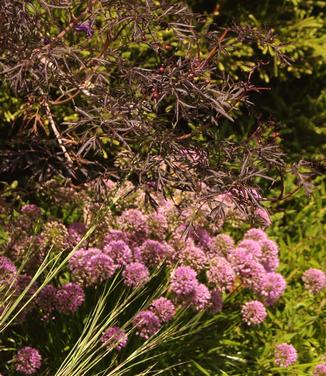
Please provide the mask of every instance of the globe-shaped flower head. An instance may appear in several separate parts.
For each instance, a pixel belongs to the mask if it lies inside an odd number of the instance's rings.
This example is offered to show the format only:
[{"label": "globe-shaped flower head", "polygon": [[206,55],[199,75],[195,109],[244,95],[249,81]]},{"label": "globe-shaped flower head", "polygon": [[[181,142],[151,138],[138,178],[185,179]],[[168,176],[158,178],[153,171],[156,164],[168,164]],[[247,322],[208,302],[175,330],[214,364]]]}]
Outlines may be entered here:
[{"label": "globe-shaped flower head", "polygon": [[126,266],[124,271],[123,272],[123,278],[124,284],[130,287],[137,287],[141,286],[146,283],[149,279],[150,273],[149,275],[149,271],[147,268],[144,264],[138,262],[134,262]]},{"label": "globe-shaped flower head", "polygon": [[296,350],[291,344],[283,343],[276,346],[274,354],[275,356],[275,363],[277,366],[284,367],[288,367],[296,362],[297,358],[297,354]]},{"label": "globe-shaped flower head", "polygon": [[265,307],[261,302],[257,301],[252,301],[245,303],[242,307],[241,311],[243,320],[245,322],[249,325],[257,325],[264,321],[267,315],[267,313]]},{"label": "globe-shaped flower head", "polygon": [[133,320],[133,323],[136,330],[136,334],[145,339],[149,338],[159,331],[160,327],[160,321],[158,317],[152,312],[148,310],[144,311],[142,311],[137,314],[136,315]]},{"label": "globe-shaped flower head", "polygon": [[56,308],[59,312],[67,314],[76,312],[77,310],[85,300],[85,295],[83,289],[76,283],[71,282],[66,284],[60,289],[57,290],[56,295]]},{"label": "globe-shaped flower head", "polygon": [[304,285],[305,289],[309,291],[313,294],[316,294],[326,287],[326,276],[324,272],[318,269],[314,268],[310,268],[303,273],[302,280],[304,281]]},{"label": "globe-shaped flower head", "polygon": [[175,269],[171,276],[170,284],[170,288],[172,292],[176,294],[177,296],[182,297],[187,296],[193,293],[198,284],[197,278],[197,274],[195,270],[188,266],[180,266]]},{"label": "globe-shaped flower head", "polygon": [[221,291],[231,291],[235,280],[235,273],[233,269],[231,264],[223,257],[217,257],[212,260],[212,265],[207,272],[207,276],[208,282],[212,285],[217,289]]},{"label": "globe-shaped flower head", "polygon": [[313,371],[313,376],[326,376],[326,363],[323,363],[316,365]]},{"label": "globe-shaped flower head", "polygon": [[114,264],[118,266],[119,267],[126,265],[132,261],[132,252],[128,245],[122,240],[113,240],[106,244],[103,249],[103,253],[109,256],[113,260]]},{"label": "globe-shaped flower head", "polygon": [[128,338],[125,332],[120,328],[116,326],[107,329],[103,334],[101,338],[101,342],[107,347],[110,348],[112,347],[119,351],[124,347],[126,346],[128,339]]},{"label": "globe-shaped flower head", "polygon": [[262,241],[268,239],[267,235],[262,229],[252,228],[247,231],[244,236],[245,239],[252,239],[258,241]]},{"label": "globe-shaped flower head", "polygon": [[19,350],[14,358],[14,362],[15,368],[16,371],[25,375],[32,375],[36,373],[41,367],[42,362],[42,358],[38,350],[34,348],[28,346]]},{"label": "globe-shaped flower head", "polygon": [[150,307],[150,309],[159,319],[161,323],[165,323],[171,321],[173,318],[175,314],[176,310],[174,305],[171,300],[167,299],[168,298],[160,297],[162,298],[155,299],[152,303]]}]

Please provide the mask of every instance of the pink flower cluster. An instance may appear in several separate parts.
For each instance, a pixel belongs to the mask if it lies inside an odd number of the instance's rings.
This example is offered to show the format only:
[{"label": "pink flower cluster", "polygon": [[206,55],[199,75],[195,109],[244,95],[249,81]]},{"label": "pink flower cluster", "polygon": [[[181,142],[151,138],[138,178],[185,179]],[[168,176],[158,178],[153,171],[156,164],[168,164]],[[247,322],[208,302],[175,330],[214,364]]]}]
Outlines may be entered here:
[{"label": "pink flower cluster", "polygon": [[294,364],[297,360],[297,352],[295,348],[290,344],[284,343],[280,343],[282,344],[277,345],[275,349],[274,356],[275,354],[275,364],[280,367],[284,367],[286,368]]},{"label": "pink flower cluster", "polygon": [[163,325],[167,323],[173,319],[176,313],[176,308],[172,301],[164,297],[160,297],[152,302],[148,310],[141,311],[134,316],[133,322],[133,326],[135,330],[137,335],[145,339],[149,339],[149,338],[157,333]]},{"label": "pink flower cluster", "polygon": [[256,325],[262,323],[265,319],[267,315],[267,313],[265,307],[261,302],[257,301],[251,301],[246,303],[242,306],[242,307],[241,311],[243,319],[249,326],[252,325]]},{"label": "pink flower cluster", "polygon": [[69,261],[69,266],[73,276],[78,282],[86,286],[94,285],[104,281],[110,278],[114,273],[116,269],[116,265],[111,257],[104,253],[100,249],[94,248],[90,248],[88,249],[81,249],[75,252],[72,256]]},{"label": "pink flower cluster", "polygon": [[61,313],[66,313],[64,314],[72,313],[76,312],[80,306],[81,306],[85,299],[84,290],[76,283],[71,282],[66,284],[62,288],[57,290],[55,298],[56,304],[56,309]]},{"label": "pink flower cluster", "polygon": [[4,284],[8,286],[9,285],[15,280],[17,272],[16,267],[13,263],[8,257],[4,256],[0,256],[0,281],[1,285]]},{"label": "pink flower cluster", "polygon": [[42,363],[42,358],[38,350],[34,348],[28,346],[19,350],[14,358],[14,360],[15,370],[20,373],[26,375],[32,375],[36,373],[41,367]]},{"label": "pink flower cluster", "polygon": [[141,311],[134,316],[133,323],[134,327],[136,330],[136,334],[145,339],[149,339],[149,338],[157,333],[160,329],[161,324],[159,319],[157,315],[151,311],[149,310],[144,310],[146,311]]},{"label": "pink flower cluster", "polygon": [[316,365],[313,371],[313,376],[326,376],[326,363],[323,363]]},{"label": "pink flower cluster", "polygon": [[128,337],[126,333],[120,328],[116,326],[107,329],[103,334],[101,338],[101,342],[108,348],[114,348],[118,351],[119,351],[126,346],[128,341]]},{"label": "pink flower cluster", "polygon": [[316,294],[318,293],[326,287],[326,276],[324,272],[318,269],[314,268],[310,268],[303,273],[302,280],[303,280],[305,289],[312,293],[312,294]]}]

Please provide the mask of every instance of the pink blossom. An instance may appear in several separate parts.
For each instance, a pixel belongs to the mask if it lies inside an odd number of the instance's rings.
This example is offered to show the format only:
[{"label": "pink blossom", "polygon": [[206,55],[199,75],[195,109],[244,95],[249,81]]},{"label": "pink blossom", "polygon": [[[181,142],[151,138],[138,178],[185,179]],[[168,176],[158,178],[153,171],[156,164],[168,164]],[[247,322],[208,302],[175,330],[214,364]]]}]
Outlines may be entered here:
[{"label": "pink blossom", "polygon": [[28,346],[19,350],[14,358],[14,362],[15,368],[16,371],[25,375],[32,375],[36,373],[41,367],[42,363],[42,358],[38,350],[34,348]]}]

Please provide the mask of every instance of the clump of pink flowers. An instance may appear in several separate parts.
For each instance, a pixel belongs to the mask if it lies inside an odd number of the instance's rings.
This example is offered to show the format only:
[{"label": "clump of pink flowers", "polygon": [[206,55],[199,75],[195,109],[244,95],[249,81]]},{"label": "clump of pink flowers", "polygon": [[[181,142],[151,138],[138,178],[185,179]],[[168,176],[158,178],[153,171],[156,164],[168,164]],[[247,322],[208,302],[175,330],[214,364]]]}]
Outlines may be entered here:
[{"label": "clump of pink flowers", "polygon": [[195,308],[195,310],[200,311],[204,310],[209,307],[211,300],[211,294],[209,290],[206,285],[202,283],[198,283],[195,287],[194,291],[191,295],[189,300],[187,299],[184,301],[188,300],[189,304]]},{"label": "clump of pink flowers", "polygon": [[[137,196],[129,206],[123,203],[104,220],[95,236],[90,235],[79,248],[69,255],[68,266],[59,277],[43,288],[25,312],[34,310],[44,325],[76,313],[93,291],[94,295],[114,281],[118,297],[135,296],[134,301],[122,309],[117,321],[121,322],[121,326],[108,326],[102,334],[99,341],[106,352],[114,349],[118,351],[132,344],[134,335],[148,340],[185,311],[190,317],[198,312],[218,316],[222,310],[230,308],[228,297],[233,293],[242,291],[251,296],[250,301],[243,302],[239,293],[239,301],[234,305],[246,326],[260,325],[267,317],[266,307],[276,303],[285,291],[287,281],[277,271],[279,263],[279,249],[262,228],[250,228],[237,243],[229,234],[221,233],[221,223],[215,224],[207,217],[208,207],[202,207],[197,216],[193,216],[193,223],[188,223],[189,215],[197,211],[189,205],[176,207],[172,201],[161,198],[157,210],[140,207]],[[43,250],[55,244],[58,250],[72,250],[81,240],[92,222],[88,219],[83,222],[75,222],[69,226],[51,219],[41,230],[40,242]],[[0,282],[12,281],[17,294],[33,279],[29,274],[16,275],[19,265],[9,257],[0,255]],[[26,347],[16,358],[16,370],[22,373],[23,363],[30,374],[40,369],[41,359],[37,350]],[[306,288],[315,294],[326,285],[324,272],[309,268],[302,277]],[[278,366],[287,367],[296,361],[296,350],[289,344],[279,344],[275,351],[275,361]],[[268,213],[256,211],[263,228],[267,226],[269,218]],[[30,206],[21,211],[30,220],[37,211]],[[154,292],[155,299],[145,296],[158,281],[161,290]],[[180,194],[177,201],[191,203],[192,198],[185,193]],[[89,213],[96,212],[100,206],[89,201]],[[133,312],[133,303],[138,301],[138,294],[142,301]],[[110,310],[115,303],[108,300],[105,309]],[[28,296],[36,290],[36,286],[32,286]]]},{"label": "clump of pink flowers", "polygon": [[192,241],[188,241],[187,243],[186,241],[185,247],[180,251],[179,258],[181,262],[183,265],[187,265],[191,267],[197,271],[203,270],[207,262],[206,255],[204,251],[193,243]]},{"label": "clump of pink flowers", "polygon": [[[50,284],[48,284],[41,290],[37,297],[37,305],[39,309],[41,314],[42,320],[47,321],[50,319],[53,312],[56,309],[57,305],[57,288]],[[60,293],[59,296],[60,298]]]},{"label": "clump of pink flowers", "polygon": [[217,257],[211,261],[212,265],[207,271],[207,277],[208,283],[212,285],[217,289],[221,291],[231,291],[235,282],[236,275],[234,270],[231,264],[223,257]]},{"label": "clump of pink flowers", "polygon": [[4,256],[0,256],[0,280],[1,284],[5,284],[10,285],[16,277],[16,273],[17,273],[16,267],[14,264],[8,257]]},{"label": "clump of pink flowers", "polygon": [[278,273],[271,272],[269,273],[265,273],[261,275],[260,279],[256,285],[255,290],[262,298],[266,305],[273,305],[283,294],[286,287],[286,282],[283,276]]},{"label": "clump of pink flowers", "polygon": [[126,265],[132,261],[132,252],[130,248],[126,242],[122,240],[112,240],[105,245],[103,249],[103,253],[109,256],[118,267],[121,267]]}]

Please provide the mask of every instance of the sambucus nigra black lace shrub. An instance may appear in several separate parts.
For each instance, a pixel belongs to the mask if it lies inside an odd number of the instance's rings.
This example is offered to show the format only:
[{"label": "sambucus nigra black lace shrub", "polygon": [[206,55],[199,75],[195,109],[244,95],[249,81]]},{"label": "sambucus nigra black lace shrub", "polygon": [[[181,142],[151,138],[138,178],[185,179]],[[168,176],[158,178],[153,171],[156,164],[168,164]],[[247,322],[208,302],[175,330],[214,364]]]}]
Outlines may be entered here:
[{"label": "sambucus nigra black lace shrub", "polygon": [[235,36],[244,42],[256,40],[273,48],[273,37],[271,33],[265,38],[256,30],[239,31],[236,27],[211,33],[201,29],[201,22],[182,1],[109,1],[91,0],[86,2],[68,1],[42,1],[4,0],[1,7],[0,52],[0,73],[4,79],[3,90],[17,97],[17,116],[12,125],[0,125],[3,140],[0,145],[2,180],[21,175],[43,180],[59,173],[80,182],[100,176],[120,177],[128,174],[135,183],[148,185],[166,193],[175,188],[197,192],[202,191],[202,182],[207,187],[205,201],[225,192],[231,192],[240,208],[246,210],[253,204],[258,206],[258,196],[252,193],[259,179],[278,176],[283,168],[282,155],[277,145],[261,136],[260,125],[251,137],[244,139],[229,129],[227,138],[221,121],[226,118],[228,128],[233,129],[232,121],[240,105],[250,104],[250,92],[259,90],[250,82],[251,72],[245,82],[236,82],[217,72],[216,65],[220,55],[228,53]]}]

